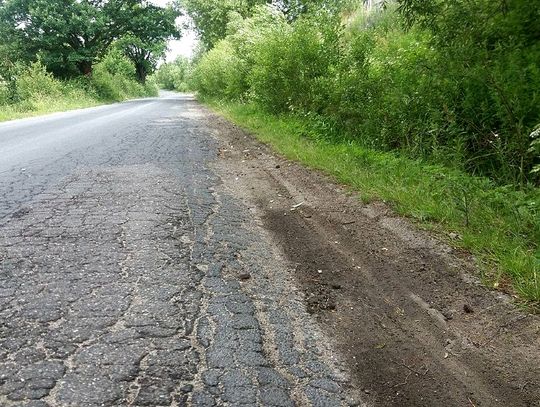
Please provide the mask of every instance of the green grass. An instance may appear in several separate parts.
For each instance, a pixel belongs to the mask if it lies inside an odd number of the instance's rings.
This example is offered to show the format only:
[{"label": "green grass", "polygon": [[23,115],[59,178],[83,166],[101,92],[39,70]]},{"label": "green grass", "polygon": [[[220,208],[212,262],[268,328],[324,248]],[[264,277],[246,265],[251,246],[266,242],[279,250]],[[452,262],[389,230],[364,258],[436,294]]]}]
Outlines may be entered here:
[{"label": "green grass", "polygon": [[85,91],[82,89],[75,89],[55,97],[41,96],[36,96],[21,103],[10,105],[0,105],[0,122],[17,119],[42,115],[50,113],[59,112],[91,107],[119,102],[124,100],[141,97],[154,96],[152,93],[144,94],[132,94],[117,98],[104,98]]},{"label": "green grass", "polygon": [[37,116],[45,114],[95,106],[112,102],[105,101],[85,95],[80,95],[82,96],[77,98],[71,97],[47,98],[31,101],[33,102],[22,105],[4,105],[0,106],[0,122],[16,119]]},{"label": "green grass", "polygon": [[145,85],[138,84],[134,78],[111,74],[97,69],[91,78],[80,78],[69,80],[61,80],[54,78],[39,62],[31,65],[19,74],[12,87],[8,87],[8,83],[0,81],[0,122],[15,119],[40,115],[56,112],[84,108],[116,102],[134,98],[149,96],[157,96],[158,90],[151,80]]},{"label": "green grass", "polygon": [[[358,191],[364,201],[382,200],[390,204],[398,214],[415,219],[420,225],[433,231],[447,240],[455,247],[463,248],[474,254],[482,274],[482,279],[488,287],[512,293],[520,300],[532,306],[540,306],[540,190],[532,187],[526,190],[497,186],[485,178],[473,177],[456,170],[387,153],[370,150],[350,142],[332,142],[319,130],[320,126],[308,119],[294,116],[273,116],[252,105],[211,101],[204,101],[212,108],[230,120],[254,133],[258,139],[272,147],[285,157],[322,171]],[[450,238],[451,233],[459,235],[454,239]]]}]

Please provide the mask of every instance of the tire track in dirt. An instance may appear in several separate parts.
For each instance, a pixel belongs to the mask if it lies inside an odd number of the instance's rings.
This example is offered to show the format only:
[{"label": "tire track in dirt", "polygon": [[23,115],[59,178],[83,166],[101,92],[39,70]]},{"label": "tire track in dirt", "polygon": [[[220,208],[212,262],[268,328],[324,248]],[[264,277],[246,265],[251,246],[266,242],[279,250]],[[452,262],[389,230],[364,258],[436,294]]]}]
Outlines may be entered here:
[{"label": "tire track in dirt", "polygon": [[216,116],[214,134],[221,143],[219,171],[229,188],[242,197],[288,261],[301,288],[309,311],[316,316],[330,338],[335,341],[350,369],[355,383],[376,406],[540,406],[540,319],[517,308],[506,295],[489,291],[479,283],[473,259],[465,253],[455,251],[426,233],[418,231],[409,221],[396,216],[382,202],[364,206],[356,196],[324,176],[278,157],[244,131]]}]

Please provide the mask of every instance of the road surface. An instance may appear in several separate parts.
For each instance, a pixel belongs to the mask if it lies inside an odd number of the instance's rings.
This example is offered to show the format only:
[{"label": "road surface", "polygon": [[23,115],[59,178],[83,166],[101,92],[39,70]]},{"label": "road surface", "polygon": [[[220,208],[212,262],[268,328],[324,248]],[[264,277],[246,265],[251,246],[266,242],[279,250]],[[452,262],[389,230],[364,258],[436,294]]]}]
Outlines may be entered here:
[{"label": "road surface", "polygon": [[166,93],[159,97],[0,124],[0,407],[103,406],[540,406],[540,319],[513,306],[508,295],[489,292],[478,281],[472,260],[398,217],[383,203],[362,204],[355,196],[326,177],[277,156],[246,133],[203,108],[190,96]]},{"label": "road surface", "polygon": [[0,406],[181,406],[246,405],[291,406],[297,404],[332,406],[347,404],[347,395],[342,386],[343,375],[324,351],[325,342],[299,302],[283,285],[264,278],[249,296],[243,288],[255,273],[262,279],[267,262],[272,262],[269,252],[254,246],[260,239],[243,225],[249,216],[245,207],[232,196],[216,192],[221,180],[207,165],[216,155],[217,144],[205,122],[208,118],[190,96],[166,96],[0,124],[0,321]]}]

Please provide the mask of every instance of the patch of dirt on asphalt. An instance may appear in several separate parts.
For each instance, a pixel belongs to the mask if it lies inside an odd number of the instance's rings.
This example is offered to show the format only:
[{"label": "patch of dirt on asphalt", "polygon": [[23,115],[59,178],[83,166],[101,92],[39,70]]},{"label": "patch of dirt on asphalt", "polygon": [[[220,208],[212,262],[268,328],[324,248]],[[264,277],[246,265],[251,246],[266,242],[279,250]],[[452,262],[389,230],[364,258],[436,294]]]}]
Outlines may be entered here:
[{"label": "patch of dirt on asphalt", "polygon": [[226,186],[252,209],[255,217],[271,235],[290,265],[298,286],[303,291],[308,308],[335,343],[348,366],[355,386],[377,406],[540,406],[540,317],[520,311],[504,294],[490,292],[479,283],[472,259],[418,230],[408,220],[397,217],[382,203],[363,205],[355,195],[325,176],[278,157],[247,133],[217,116],[213,117],[216,138],[223,144],[216,165]]}]

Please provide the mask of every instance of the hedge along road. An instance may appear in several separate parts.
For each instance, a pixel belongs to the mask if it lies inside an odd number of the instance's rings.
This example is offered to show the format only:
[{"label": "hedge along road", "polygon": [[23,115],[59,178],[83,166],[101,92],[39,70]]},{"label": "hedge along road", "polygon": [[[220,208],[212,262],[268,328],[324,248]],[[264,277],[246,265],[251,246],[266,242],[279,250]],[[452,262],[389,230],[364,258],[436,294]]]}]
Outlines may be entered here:
[{"label": "hedge along road", "polygon": [[204,109],[189,96],[165,93],[160,97],[0,124],[0,406],[227,406],[468,405],[535,405],[539,399],[538,318],[518,311],[504,296],[492,295],[473,281],[468,260],[412,229],[380,205],[363,206],[326,178],[276,157],[245,133]]}]

